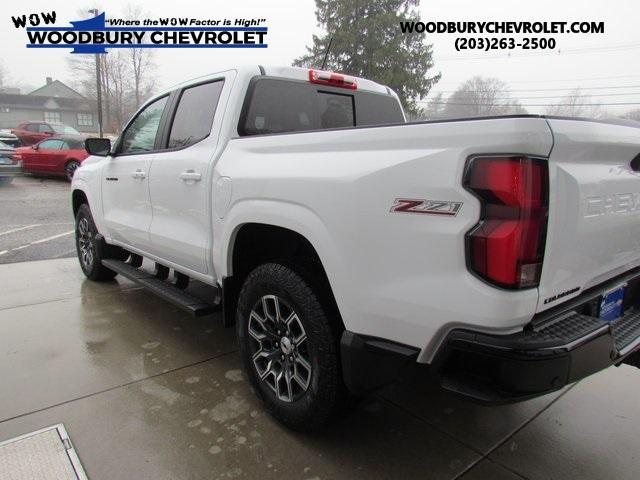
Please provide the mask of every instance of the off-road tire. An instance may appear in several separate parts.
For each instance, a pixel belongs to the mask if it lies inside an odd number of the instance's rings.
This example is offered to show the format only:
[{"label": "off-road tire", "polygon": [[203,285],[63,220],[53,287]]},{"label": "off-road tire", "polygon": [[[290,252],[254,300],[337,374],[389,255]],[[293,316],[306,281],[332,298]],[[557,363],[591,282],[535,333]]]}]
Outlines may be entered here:
[{"label": "off-road tire", "polygon": [[[90,207],[86,204],[81,204],[76,215],[75,230],[75,236],[76,246],[79,262],[85,276],[90,279],[96,281],[105,281],[113,279],[118,274],[102,265],[101,249],[97,246],[96,235],[98,232],[91,214]],[[85,248],[92,248],[90,259],[86,249]]]},{"label": "off-road tire", "polygon": [[[321,428],[336,414],[343,410],[348,401],[348,393],[342,379],[339,350],[339,337],[342,329],[337,315],[319,286],[315,286],[303,268],[291,267],[276,263],[266,263],[257,267],[247,276],[239,295],[236,326],[244,369],[247,377],[269,412],[278,420],[289,428],[299,431],[312,431]],[[306,391],[299,393],[299,399],[285,401],[261,378],[253,359],[252,348],[255,349],[254,339],[249,332],[249,316],[264,296],[276,296],[283,300],[296,314],[306,334],[307,342],[305,349],[312,368]]]}]

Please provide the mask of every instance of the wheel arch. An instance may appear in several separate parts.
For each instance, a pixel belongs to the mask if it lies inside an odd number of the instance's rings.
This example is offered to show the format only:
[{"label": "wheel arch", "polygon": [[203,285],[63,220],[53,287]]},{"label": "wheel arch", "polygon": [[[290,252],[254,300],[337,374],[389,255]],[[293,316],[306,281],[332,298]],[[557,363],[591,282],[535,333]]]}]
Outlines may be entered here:
[{"label": "wheel arch", "polygon": [[[246,222],[236,227],[230,240],[227,252],[227,272],[229,276],[242,275],[242,271],[252,267],[252,261],[267,261],[280,259],[303,258],[316,262],[324,270],[323,263],[315,247],[306,236],[293,229],[272,223],[256,222]],[[244,250],[248,247],[252,247],[250,251]]]},{"label": "wheel arch", "polygon": [[272,262],[282,263],[295,269],[317,288],[326,304],[338,318],[341,326],[344,327],[325,262],[314,242],[305,235],[287,226],[271,222],[247,221],[236,226],[230,235],[226,252],[226,274],[223,278],[223,285],[225,308],[225,325],[233,324],[237,297],[245,279],[252,269],[263,263]]},{"label": "wheel arch", "polygon": [[72,207],[74,218],[76,217],[78,210],[83,203],[89,205],[89,200],[85,192],[81,189],[75,188],[72,193]]}]

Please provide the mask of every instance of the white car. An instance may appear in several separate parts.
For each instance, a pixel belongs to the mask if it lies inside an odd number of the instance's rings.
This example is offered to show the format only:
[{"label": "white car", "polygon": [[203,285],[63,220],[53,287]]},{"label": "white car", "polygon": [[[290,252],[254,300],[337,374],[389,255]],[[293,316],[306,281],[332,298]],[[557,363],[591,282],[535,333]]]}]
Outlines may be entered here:
[{"label": "white car", "polygon": [[[149,100],[131,120],[113,147],[107,139],[87,139],[90,156],[75,173],[71,191],[81,268],[91,280],[105,280],[121,273],[196,315],[211,313],[216,300],[204,303],[183,290],[191,278],[217,287],[226,325],[235,324],[247,376],[270,411],[293,429],[319,428],[344,403],[349,392],[362,393],[393,381],[409,362],[428,364],[437,371],[444,388],[487,403],[513,402],[548,393],[613,364],[637,363],[640,338],[640,137],[638,128],[581,120],[527,115],[407,124],[396,93],[369,80],[315,70],[255,66],[224,71],[182,84]],[[157,263],[155,273],[139,269],[143,257]],[[173,283],[166,281],[170,269],[174,270]]]}]

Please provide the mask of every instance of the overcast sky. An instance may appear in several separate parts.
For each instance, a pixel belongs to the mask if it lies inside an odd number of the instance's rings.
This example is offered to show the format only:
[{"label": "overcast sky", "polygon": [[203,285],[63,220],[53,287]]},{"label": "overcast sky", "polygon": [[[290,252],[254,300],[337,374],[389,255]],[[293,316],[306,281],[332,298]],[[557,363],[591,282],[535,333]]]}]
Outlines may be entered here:
[{"label": "overcast sky", "polygon": [[[475,75],[498,77],[507,83],[522,104],[550,103],[573,88],[583,88],[583,94],[594,94],[591,100],[603,103],[640,102],[640,37],[638,0],[563,0],[510,0],[422,0],[420,8],[422,20],[474,20],[561,21],[592,20],[605,22],[605,34],[565,35],[557,37],[558,48],[552,53],[513,51],[511,58],[501,51],[456,53],[453,43],[455,36],[444,34],[427,35],[428,41],[434,45],[436,71],[442,72],[442,78],[429,97],[441,90],[447,95],[465,80]],[[303,54],[313,32],[317,30],[313,0],[280,0],[273,2],[258,0],[204,2],[196,0],[167,1],[163,0],[111,0],[102,4],[108,18],[121,17],[127,3],[138,5],[152,17],[235,18],[268,18],[268,49],[164,49],[155,51],[159,86],[166,87],[183,80],[239,64],[290,64],[293,59]],[[18,7],[16,2],[5,3],[3,25],[0,29],[0,60],[8,74],[7,83],[27,84],[36,87],[44,83],[47,75],[73,85],[73,77],[65,61],[71,54],[65,49],[25,49],[26,37],[24,30],[12,27],[11,15],[56,10],[59,26],[80,18],[77,13],[96,6],[103,11],[100,2],[75,0],[29,0]],[[605,107],[614,113],[639,106]],[[543,112],[545,107],[527,107],[531,113]],[[610,88],[636,85],[630,88]]]}]

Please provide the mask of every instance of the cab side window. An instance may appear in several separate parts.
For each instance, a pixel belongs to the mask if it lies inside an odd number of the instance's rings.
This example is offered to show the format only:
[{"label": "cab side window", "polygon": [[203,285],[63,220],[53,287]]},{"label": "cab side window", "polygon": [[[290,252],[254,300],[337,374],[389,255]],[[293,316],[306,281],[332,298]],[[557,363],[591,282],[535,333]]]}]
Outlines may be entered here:
[{"label": "cab side window", "polygon": [[168,95],[153,102],[140,111],[133,121],[123,133],[119,149],[119,154],[129,154],[149,152],[154,150],[155,142],[163,112],[167,102]]},{"label": "cab side window", "polygon": [[240,129],[240,135],[249,135],[294,132],[313,130],[321,128],[318,121],[318,115],[315,97],[315,88],[309,84],[301,82],[285,81],[277,79],[266,78],[257,81],[246,110],[246,115]]},{"label": "cab side window", "polygon": [[215,113],[224,82],[221,80],[202,84],[187,88],[181,94],[172,124],[167,147],[171,149],[189,146],[202,140],[210,134]]}]

